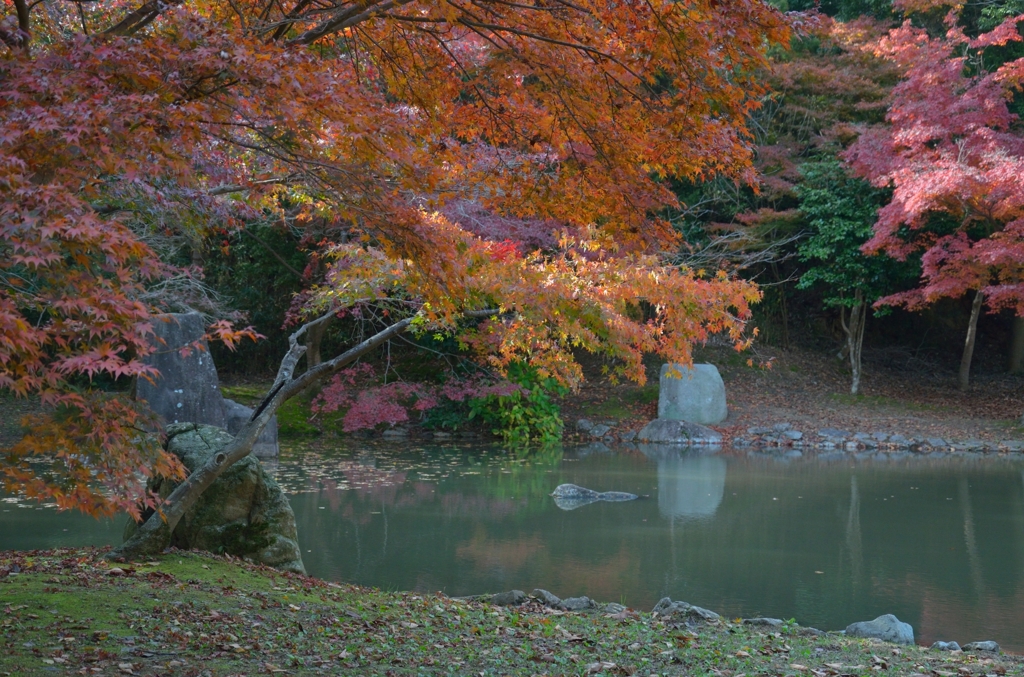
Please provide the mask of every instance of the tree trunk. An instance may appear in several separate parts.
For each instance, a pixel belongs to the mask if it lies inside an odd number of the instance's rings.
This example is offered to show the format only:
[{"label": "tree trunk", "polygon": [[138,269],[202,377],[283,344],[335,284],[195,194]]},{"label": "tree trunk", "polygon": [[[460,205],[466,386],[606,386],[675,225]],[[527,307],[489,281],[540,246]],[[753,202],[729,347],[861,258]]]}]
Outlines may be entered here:
[{"label": "tree trunk", "polygon": [[322,362],[321,351],[321,344],[327,328],[327,322],[308,329],[306,341],[306,363],[307,369],[311,369],[317,366]]},{"label": "tree trunk", "polygon": [[1015,316],[1013,320],[1011,340],[1008,363],[1008,371],[1012,374],[1018,374],[1024,371],[1024,317],[1019,316]]},{"label": "tree trunk", "polygon": [[[249,454],[257,438],[282,404],[289,399],[333,374],[407,329],[415,318],[407,318],[393,324],[332,359],[309,368],[299,376],[293,376],[296,367],[307,348],[298,341],[309,330],[325,324],[336,314],[332,312],[302,326],[289,339],[289,351],[282,360],[274,384],[254,411],[248,423],[239,430],[232,442],[206,464],[189,475],[136,531],[132,537],[107,555],[108,559],[133,560],[158,554],[169,546],[174,529],[187,510],[196,502],[204,491],[229,467]],[[471,318],[498,315],[498,310],[480,310],[464,313]]]},{"label": "tree trunk", "polygon": [[855,302],[850,311],[849,323],[845,319],[845,314],[841,309],[841,317],[842,327],[847,338],[845,351],[849,356],[852,376],[851,383],[851,395],[858,395],[861,377],[861,361],[863,338],[866,325],[867,309],[862,292],[858,290],[855,296]]},{"label": "tree trunk", "polygon": [[971,365],[976,339],[977,324],[984,299],[983,292],[979,289],[975,295],[972,306],[966,340],[959,371],[959,388],[962,390],[967,390],[969,386]]},{"label": "tree trunk", "polygon": [[250,420],[235,436],[234,440],[204,466],[194,472],[174,490],[158,510],[142,524],[131,538],[108,554],[108,558],[130,560],[151,556],[162,552],[170,543],[171,535],[180,519],[210,485],[229,467],[249,454],[255,441],[281,405],[293,396],[346,366],[394,336],[406,330],[412,322],[411,317],[392,325],[331,360],[308,370],[298,377],[293,376],[296,365],[307,349],[297,341],[310,327],[325,323],[334,316],[333,312],[303,326],[290,337],[290,349],[283,359],[273,386],[255,410]]}]

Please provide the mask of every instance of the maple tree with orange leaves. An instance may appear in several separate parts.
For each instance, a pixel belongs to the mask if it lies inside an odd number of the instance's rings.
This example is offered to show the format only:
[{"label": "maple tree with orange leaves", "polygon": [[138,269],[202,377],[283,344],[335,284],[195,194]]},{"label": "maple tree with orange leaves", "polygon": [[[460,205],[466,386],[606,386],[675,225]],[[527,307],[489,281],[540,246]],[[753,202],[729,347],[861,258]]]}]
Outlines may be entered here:
[{"label": "maple tree with orange leaves", "polygon": [[[41,399],[48,412],[23,442],[4,453],[5,486],[101,515],[124,508],[137,516],[147,474],[184,475],[181,466],[146,435],[147,412],[123,396],[90,386],[97,380],[151,377],[143,359],[153,348],[152,316],[162,309],[144,291],[176,270],[155,253],[152,236],[194,222],[233,223],[298,204],[297,224],[323,216],[348,224],[358,243],[339,251],[346,262],[314,296],[269,394],[224,453],[189,476],[119,552],[130,557],[161,548],[185,510],[226,467],[244,456],[279,404],[404,330],[456,331],[497,369],[521,359],[571,385],[581,378],[572,350],[599,351],[620,360],[622,376],[643,380],[640,355],[648,350],[685,363],[693,343],[722,330],[742,344],[741,331],[757,289],[739,280],[665,264],[660,254],[677,246],[672,225],[654,215],[677,202],[665,178],[751,177],[749,145],[743,126],[761,88],[754,78],[767,45],[787,40],[786,18],[759,0],[634,1],[580,0],[358,0],[243,1],[46,4],[4,0],[0,78],[0,388]],[[304,338],[349,303],[388,303],[394,323],[360,344],[297,374]],[[503,219],[559,224],[560,243],[541,252],[486,239],[458,224],[460,202]],[[218,335],[235,339],[221,324]]]}]

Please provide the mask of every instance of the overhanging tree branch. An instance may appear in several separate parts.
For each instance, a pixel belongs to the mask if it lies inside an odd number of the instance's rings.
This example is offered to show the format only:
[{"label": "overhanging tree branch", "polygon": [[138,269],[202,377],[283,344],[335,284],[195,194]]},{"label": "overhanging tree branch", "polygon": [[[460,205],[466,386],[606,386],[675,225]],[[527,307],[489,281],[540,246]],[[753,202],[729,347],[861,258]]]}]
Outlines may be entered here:
[{"label": "overhanging tree branch", "polygon": [[[305,324],[289,337],[289,349],[281,362],[274,384],[254,411],[248,423],[243,426],[228,445],[205,465],[189,475],[170,495],[157,511],[140,526],[132,537],[107,556],[112,559],[132,559],[153,555],[163,551],[170,542],[171,534],[188,509],[192,507],[206,489],[233,464],[247,456],[259,436],[284,402],[342,369],[392,338],[406,331],[414,322],[414,316],[404,319],[389,326],[332,359],[307,370],[298,376],[294,375],[295,367],[308,348],[298,341],[310,329],[330,321],[337,311],[333,311]],[[465,315],[471,317],[485,317],[499,314],[498,309],[468,310]]]}]

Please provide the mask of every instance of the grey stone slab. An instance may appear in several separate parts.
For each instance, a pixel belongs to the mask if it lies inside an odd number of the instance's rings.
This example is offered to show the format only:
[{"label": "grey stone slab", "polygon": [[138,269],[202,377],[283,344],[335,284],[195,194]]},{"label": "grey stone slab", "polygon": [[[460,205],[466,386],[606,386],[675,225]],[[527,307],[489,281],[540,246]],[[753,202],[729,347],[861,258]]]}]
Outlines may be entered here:
[{"label": "grey stone slab", "polygon": [[157,369],[160,373],[151,380],[139,377],[136,387],[136,396],[138,400],[147,402],[150,407],[166,424],[183,423],[200,423],[225,428],[225,413],[216,369],[204,337],[205,327],[201,316],[197,313],[156,315],[153,324],[156,336],[155,352],[144,359],[145,363]]},{"label": "grey stone slab", "polygon": [[912,627],[908,624],[900,621],[893,614],[886,614],[869,621],[864,621],[851,624],[845,630],[846,636],[862,638],[874,638],[890,642],[909,645],[914,643],[914,635]]},{"label": "grey stone slab", "polygon": [[677,421],[684,421],[703,425],[716,424],[725,420],[728,414],[726,400],[725,385],[716,367],[710,364],[695,364],[690,368],[677,364],[666,364],[661,367],[658,414],[658,418]]}]

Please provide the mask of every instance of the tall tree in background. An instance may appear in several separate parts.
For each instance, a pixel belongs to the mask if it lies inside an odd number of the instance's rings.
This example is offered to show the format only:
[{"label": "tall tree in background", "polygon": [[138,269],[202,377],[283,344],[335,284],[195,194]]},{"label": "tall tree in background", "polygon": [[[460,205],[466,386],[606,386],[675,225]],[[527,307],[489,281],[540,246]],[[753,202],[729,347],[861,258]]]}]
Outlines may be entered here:
[{"label": "tall tree in background", "polygon": [[865,256],[860,249],[870,239],[877,211],[885,201],[885,191],[874,189],[865,181],[850,176],[841,162],[834,159],[804,164],[801,168],[803,179],[796,188],[800,198],[800,210],[804,215],[811,234],[799,246],[801,260],[810,264],[798,283],[798,288],[824,287],[824,304],[839,308],[842,328],[846,336],[846,349],[851,369],[851,394],[858,395],[860,388],[863,338],[869,310],[877,300],[898,290],[915,276],[917,267],[913,263],[896,261],[884,255]]},{"label": "tall tree in background", "polygon": [[[145,474],[182,472],[157,446],[139,444],[141,417],[121,395],[99,393],[94,379],[148,376],[140,357],[152,350],[150,318],[160,304],[145,301],[149,287],[177,271],[157,255],[156,242],[172,234],[184,212],[221,227],[298,204],[288,215],[295,225],[326,216],[344,223],[358,250],[345,250],[315,309],[325,313],[296,331],[273,388],[229,449],[187,479],[138,533],[133,552],[153,547],[224,468],[243,456],[280,403],[406,329],[462,332],[467,316],[475,321],[464,339],[497,369],[522,360],[573,385],[580,376],[571,350],[581,347],[620,359],[623,375],[643,380],[640,353],[650,350],[685,363],[692,343],[720,330],[738,339],[754,288],[721,275],[706,277],[662,262],[657,252],[675,245],[674,230],[652,214],[677,203],[662,178],[749,174],[749,152],[742,127],[761,88],[751,75],[763,64],[765,44],[787,39],[782,15],[757,0],[623,3],[597,0],[514,3],[499,0],[278,2],[274,0],[76,4],[5,0],[0,37],[8,50],[0,64],[0,322],[0,388],[41,397],[49,414],[22,443],[5,452],[2,470],[8,485],[92,511],[137,510]],[[555,253],[535,254],[473,235],[437,211],[461,199],[502,217],[556,222],[572,233]],[[347,305],[371,303],[391,323],[369,339],[300,373],[301,339]],[[634,308],[646,298],[657,314],[648,322]],[[40,472],[39,459],[58,458]]]},{"label": "tall tree in background", "polygon": [[[919,288],[885,297],[877,302],[919,309],[943,297],[958,298],[972,294],[971,312],[959,373],[960,388],[968,388],[978,318],[985,303],[992,311],[1009,307],[1024,316],[1024,182],[1024,139],[1011,127],[1017,118],[1008,108],[1008,101],[1024,82],[1024,59],[1013,59],[986,73],[979,54],[985,50],[1021,41],[1016,17],[973,39],[953,24],[944,36],[932,37],[908,22],[877,43],[876,51],[903,68],[904,79],[895,89],[886,125],[867,130],[844,156],[856,173],[879,187],[893,187],[893,200],[879,211],[873,237],[864,245],[867,253],[882,251],[900,259],[922,251],[922,278]],[[947,23],[952,24],[957,14],[949,13]]]}]

